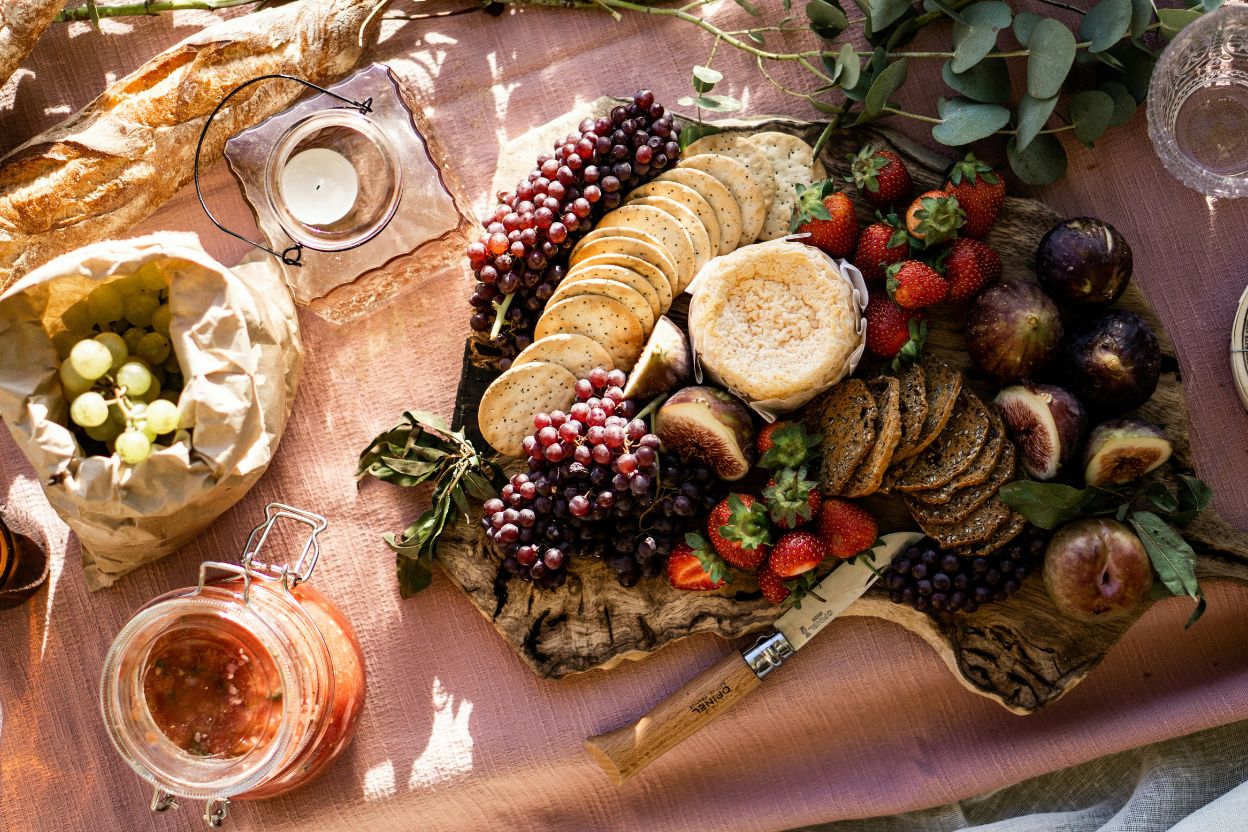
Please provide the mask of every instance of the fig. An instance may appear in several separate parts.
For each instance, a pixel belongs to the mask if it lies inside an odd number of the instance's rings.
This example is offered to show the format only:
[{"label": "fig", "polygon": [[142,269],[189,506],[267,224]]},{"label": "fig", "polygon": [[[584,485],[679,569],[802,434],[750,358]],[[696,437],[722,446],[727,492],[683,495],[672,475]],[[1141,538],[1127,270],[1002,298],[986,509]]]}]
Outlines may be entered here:
[{"label": "fig", "polygon": [[1082,308],[1100,308],[1108,306],[1118,299],[1128,286],[1133,268],[1131,247],[1112,225],[1095,218],[1077,217],[1060,222],[1045,234],[1037,250],[1035,268],[1040,283],[1053,298],[1063,305]]},{"label": "fig", "polygon": [[645,346],[630,375],[624,391],[625,398],[643,402],[659,394],[681,386],[690,380],[692,367],[688,341],[683,331],[666,316],[660,316]]},{"label": "fig", "polygon": [[1116,418],[1098,425],[1089,436],[1084,455],[1085,481],[1088,486],[1123,484],[1137,480],[1162,465],[1170,458],[1173,449],[1169,438],[1161,428],[1147,421],[1137,418]]},{"label": "fig", "polygon": [[1120,412],[1133,409],[1146,402],[1155,391],[1160,374],[1161,352],[1156,336],[1144,320],[1135,314],[1124,310],[1115,310],[1083,324],[1073,332],[1066,345],[1064,353],[1068,380],[1075,391],[1090,409],[1103,412]]},{"label": "fig", "polygon": [[968,353],[977,365],[1003,383],[1032,376],[1049,365],[1058,354],[1063,331],[1057,306],[1040,287],[1030,283],[1006,282],[989,288],[981,295],[969,312],[966,336]]},{"label": "fig", "polygon": [[659,409],[655,418],[655,431],[666,447],[686,459],[697,459],[711,466],[719,478],[728,481],[742,479],[751,468],[754,460],[754,432],[751,412],[741,400],[722,390],[707,386],[690,386],[677,391]]},{"label": "fig", "polygon": [[1107,518],[1087,518],[1069,523],[1058,529],[1049,542],[1045,553],[1043,573],[1045,585],[1055,606],[1068,617],[1085,621],[1106,621],[1122,617],[1136,608],[1146,597],[1153,581],[1153,571],[1147,552],[1138,537],[1123,523]]},{"label": "fig", "polygon": [[1077,398],[1067,390],[1053,385],[1025,383],[1004,388],[995,399],[1010,437],[1017,447],[1024,470],[1035,480],[1051,480],[1077,460],[1081,440],[1087,425],[1086,411]]}]

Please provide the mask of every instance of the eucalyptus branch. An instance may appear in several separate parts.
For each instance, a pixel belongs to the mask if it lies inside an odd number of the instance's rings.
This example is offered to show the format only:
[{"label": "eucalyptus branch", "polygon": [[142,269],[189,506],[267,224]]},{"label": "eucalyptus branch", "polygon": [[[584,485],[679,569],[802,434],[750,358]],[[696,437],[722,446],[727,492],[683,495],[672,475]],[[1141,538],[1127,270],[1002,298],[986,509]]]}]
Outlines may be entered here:
[{"label": "eucalyptus branch", "polygon": [[156,15],[160,13],[185,10],[206,10],[213,11],[248,5],[258,5],[264,0],[150,0],[146,2],[139,2],[117,5],[98,5],[91,3],[64,9],[54,18],[54,22],[91,21],[100,18],[112,17]]},{"label": "eucalyptus branch", "polygon": [[1041,0],[1039,1],[1053,7],[1054,7],[1077,13],[1082,16],[1087,12],[1083,10],[1059,0]]}]

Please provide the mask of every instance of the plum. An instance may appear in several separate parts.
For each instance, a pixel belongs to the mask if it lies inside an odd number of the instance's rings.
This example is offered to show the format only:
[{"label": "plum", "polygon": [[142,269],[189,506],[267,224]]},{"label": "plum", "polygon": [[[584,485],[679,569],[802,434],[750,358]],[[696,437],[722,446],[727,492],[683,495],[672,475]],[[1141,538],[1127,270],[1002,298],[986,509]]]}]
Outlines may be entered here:
[{"label": "plum", "polygon": [[655,418],[655,432],[666,447],[686,459],[697,459],[711,466],[719,478],[728,481],[742,479],[753,465],[755,448],[753,422],[750,410],[741,400],[722,390],[707,386],[690,386],[677,391],[659,409]]},{"label": "plum", "polygon": [[1010,437],[1019,450],[1023,467],[1030,476],[1038,480],[1051,480],[1076,461],[1087,421],[1085,409],[1075,396],[1063,388],[1051,385],[1026,383],[1003,388],[995,400]]},{"label": "plum", "polygon": [[1174,451],[1169,438],[1158,426],[1139,418],[1118,418],[1101,423],[1090,434],[1084,454],[1085,482],[1090,486],[1125,484],[1137,480],[1165,463]]},{"label": "plum", "polygon": [[1058,223],[1042,239],[1036,254],[1035,270],[1040,283],[1053,298],[1064,305],[1082,308],[1103,308],[1117,300],[1128,286],[1132,272],[1132,251],[1125,239],[1112,225],[1095,218],[1077,217]]},{"label": "plum", "polygon": [[1071,335],[1064,348],[1064,361],[1067,372],[1066,378],[1085,404],[1095,411],[1113,413],[1134,409],[1149,400],[1156,388],[1160,376],[1161,350],[1155,334],[1143,319],[1130,311],[1116,310],[1080,325]]},{"label": "plum", "polygon": [[1057,306],[1040,287],[1030,283],[1006,282],[989,288],[979,298],[969,312],[966,336],[968,353],[976,364],[1003,383],[1033,376],[1048,366],[1058,354],[1063,332]]},{"label": "plum", "polygon": [[1123,523],[1107,518],[1089,518],[1074,521],[1060,528],[1052,537],[1045,552],[1043,575],[1046,588],[1055,606],[1068,617],[1085,621],[1107,621],[1127,615],[1145,599],[1153,582],[1153,571],[1149,557],[1140,539]]}]

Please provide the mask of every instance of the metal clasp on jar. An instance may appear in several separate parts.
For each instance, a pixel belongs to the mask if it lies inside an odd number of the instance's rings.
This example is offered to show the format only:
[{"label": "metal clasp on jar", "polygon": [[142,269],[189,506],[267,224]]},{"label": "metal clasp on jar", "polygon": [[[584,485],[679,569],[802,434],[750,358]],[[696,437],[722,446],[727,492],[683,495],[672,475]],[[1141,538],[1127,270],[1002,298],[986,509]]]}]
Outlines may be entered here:
[{"label": "metal clasp on jar", "polygon": [[[254,528],[249,536],[239,564],[210,561],[201,563],[198,584],[194,594],[202,593],[207,583],[209,570],[217,570],[239,575],[243,580],[242,601],[249,602],[252,579],[281,581],[285,590],[289,591],[299,584],[309,579],[320,557],[319,534],[329,526],[326,518],[316,513],[279,503],[271,503],[266,506],[266,520]],[[258,558],[275,526],[280,519],[288,519],[308,526],[311,530],[299,556],[294,565],[266,563]]]}]

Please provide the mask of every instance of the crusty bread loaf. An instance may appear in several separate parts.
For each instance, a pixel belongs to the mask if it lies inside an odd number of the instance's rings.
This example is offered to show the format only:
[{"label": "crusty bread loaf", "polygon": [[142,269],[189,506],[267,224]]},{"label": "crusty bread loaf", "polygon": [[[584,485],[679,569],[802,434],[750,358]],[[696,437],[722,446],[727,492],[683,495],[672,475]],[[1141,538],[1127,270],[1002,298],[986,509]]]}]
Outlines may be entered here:
[{"label": "crusty bread loaf", "polygon": [[0,3],[0,85],[8,79],[34,47],[45,30],[65,4],[66,0],[6,0]]},{"label": "crusty bread loaf", "polygon": [[[253,77],[283,72],[321,84],[336,80],[354,68],[380,28],[380,12],[390,0],[305,0],[218,22],[165,51],[113,85],[88,106],[58,126],[34,138],[0,161],[0,291],[26,272],[57,256],[82,245],[124,233],[149,215],[191,179],[196,142],[207,116],[230,90]],[[225,141],[232,135],[281,110],[308,91],[301,85],[276,79],[244,90],[218,115],[204,145],[203,164],[220,158]]]}]

